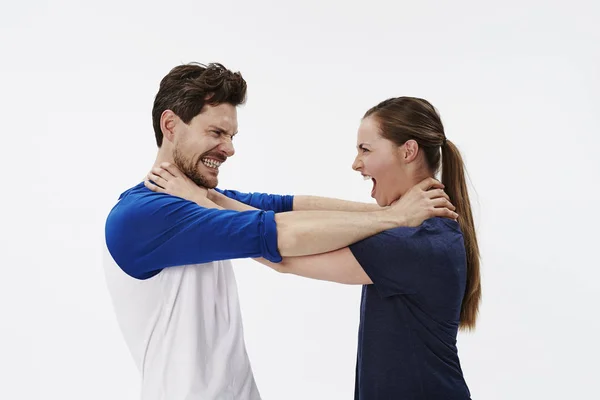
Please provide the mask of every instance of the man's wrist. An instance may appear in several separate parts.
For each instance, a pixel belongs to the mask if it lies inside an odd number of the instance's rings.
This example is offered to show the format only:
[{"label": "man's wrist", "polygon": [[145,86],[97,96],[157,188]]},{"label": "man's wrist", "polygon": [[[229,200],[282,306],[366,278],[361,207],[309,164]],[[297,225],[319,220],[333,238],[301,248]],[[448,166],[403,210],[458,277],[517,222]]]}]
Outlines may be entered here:
[{"label": "man's wrist", "polygon": [[375,215],[378,222],[387,229],[391,229],[395,228],[399,226],[406,226],[407,222],[406,218],[403,214],[398,216],[397,212],[393,212],[393,210],[387,208],[381,210],[370,212]]},{"label": "man's wrist", "polygon": [[364,211],[381,211],[386,209],[389,207],[382,207],[377,204],[365,203],[364,207],[367,209]]}]

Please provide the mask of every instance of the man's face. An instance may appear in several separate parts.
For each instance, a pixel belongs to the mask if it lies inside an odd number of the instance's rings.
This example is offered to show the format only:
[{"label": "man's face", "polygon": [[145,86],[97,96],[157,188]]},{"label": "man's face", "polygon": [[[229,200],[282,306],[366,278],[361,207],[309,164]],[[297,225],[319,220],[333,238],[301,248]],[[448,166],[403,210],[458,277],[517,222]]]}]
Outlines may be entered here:
[{"label": "man's face", "polygon": [[219,166],[229,157],[233,156],[235,151],[232,142],[233,137],[237,132],[238,127],[236,107],[230,104],[224,103],[215,106],[205,105],[201,113],[196,116],[187,125],[180,120],[177,122],[173,154],[173,159],[176,166],[198,185],[211,189],[218,185]]}]

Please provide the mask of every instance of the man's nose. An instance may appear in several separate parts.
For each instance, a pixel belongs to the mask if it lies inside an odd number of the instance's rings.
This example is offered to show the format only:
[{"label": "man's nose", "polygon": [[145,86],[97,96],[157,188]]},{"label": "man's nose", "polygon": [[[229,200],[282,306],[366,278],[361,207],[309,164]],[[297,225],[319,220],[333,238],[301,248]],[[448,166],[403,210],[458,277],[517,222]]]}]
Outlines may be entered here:
[{"label": "man's nose", "polygon": [[235,149],[231,139],[225,139],[225,140],[220,146],[220,150],[228,157],[232,157],[235,153]]}]

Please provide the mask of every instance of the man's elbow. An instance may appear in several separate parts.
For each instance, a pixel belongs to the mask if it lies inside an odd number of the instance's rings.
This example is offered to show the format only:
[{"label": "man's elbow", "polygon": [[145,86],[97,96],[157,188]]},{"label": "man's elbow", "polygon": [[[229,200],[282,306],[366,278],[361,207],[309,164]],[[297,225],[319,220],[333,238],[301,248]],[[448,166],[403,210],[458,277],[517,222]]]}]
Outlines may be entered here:
[{"label": "man's elbow", "polygon": [[290,269],[288,265],[285,261],[285,259],[284,259],[280,262],[276,263],[265,259],[264,258],[260,258],[255,260],[266,266],[277,272],[282,273],[288,273]]},{"label": "man's elbow", "polygon": [[292,235],[281,235],[278,239],[278,249],[281,256],[284,257],[296,256],[297,255],[298,238]]},{"label": "man's elbow", "polygon": [[276,215],[277,231],[277,245],[280,255],[284,257],[289,256],[293,256],[298,255],[298,248],[300,240],[299,236],[295,230],[291,228],[287,222],[281,218]]},{"label": "man's elbow", "polygon": [[286,261],[282,261],[282,262],[274,264],[272,267],[276,272],[286,274],[291,272],[291,268],[284,262]]}]

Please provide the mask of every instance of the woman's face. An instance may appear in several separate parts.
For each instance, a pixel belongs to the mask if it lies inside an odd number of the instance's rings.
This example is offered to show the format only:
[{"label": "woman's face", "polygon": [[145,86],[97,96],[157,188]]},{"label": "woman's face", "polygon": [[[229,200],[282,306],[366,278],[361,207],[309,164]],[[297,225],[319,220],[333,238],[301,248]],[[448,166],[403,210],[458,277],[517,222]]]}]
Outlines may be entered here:
[{"label": "woman's face", "polygon": [[357,155],[352,166],[354,170],[358,171],[367,179],[371,179],[373,183],[371,197],[375,199],[380,206],[388,206],[398,199],[403,193],[406,180],[405,162],[403,160],[403,146],[398,146],[391,141],[381,136],[378,121],[371,115],[361,121],[357,137]]}]

